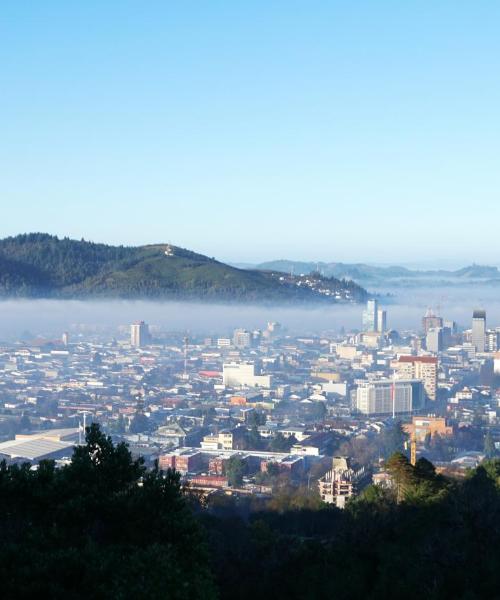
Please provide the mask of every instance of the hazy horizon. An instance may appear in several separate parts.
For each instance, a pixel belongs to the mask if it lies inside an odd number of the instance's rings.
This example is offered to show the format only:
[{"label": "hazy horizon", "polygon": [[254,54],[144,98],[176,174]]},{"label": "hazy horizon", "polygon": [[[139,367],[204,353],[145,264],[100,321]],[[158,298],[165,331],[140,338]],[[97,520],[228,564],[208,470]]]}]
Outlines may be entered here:
[{"label": "hazy horizon", "polygon": [[[57,338],[66,330],[77,331],[80,325],[107,332],[110,339],[120,326],[126,326],[137,320],[145,320],[151,325],[167,331],[184,332],[207,335],[229,335],[234,328],[243,327],[250,329],[264,328],[268,321],[278,321],[293,334],[316,334],[361,328],[361,315],[363,308],[362,304],[314,305],[307,306],[238,304],[129,300],[11,300],[0,300],[0,340],[12,341],[28,331],[34,336]],[[426,288],[406,290],[385,290],[398,294],[386,302],[381,297],[381,304],[388,310],[388,327],[400,330],[420,330],[422,317],[429,306],[439,311],[444,318],[455,321],[462,327],[470,327],[473,309],[484,308],[487,312],[488,326],[500,326],[500,299],[495,288],[479,286],[471,288]]]}]

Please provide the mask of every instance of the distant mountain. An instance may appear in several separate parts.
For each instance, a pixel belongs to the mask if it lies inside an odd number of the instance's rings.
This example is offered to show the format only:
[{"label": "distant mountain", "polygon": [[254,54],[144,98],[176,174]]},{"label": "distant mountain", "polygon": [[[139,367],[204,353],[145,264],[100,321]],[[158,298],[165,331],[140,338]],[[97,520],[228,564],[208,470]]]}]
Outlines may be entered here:
[{"label": "distant mountain", "polygon": [[113,246],[57,237],[42,233],[30,233],[0,240],[0,297],[86,298],[113,298],[190,299],[245,302],[250,301],[308,302],[364,301],[368,295],[365,290],[351,281],[341,281],[334,278],[317,277],[307,283],[296,277],[284,277],[272,271],[238,269],[203,255],[167,244],[159,244],[135,247]]},{"label": "distant mountain", "polygon": [[318,272],[324,276],[352,280],[363,286],[377,287],[387,285],[405,287],[420,285],[438,285],[451,284],[460,285],[477,282],[492,284],[500,284],[500,272],[497,267],[491,266],[472,265],[455,271],[445,270],[413,270],[398,266],[380,267],[359,263],[351,264],[332,262],[303,262],[283,259],[265,262],[251,267],[258,270],[272,270],[297,275]]}]

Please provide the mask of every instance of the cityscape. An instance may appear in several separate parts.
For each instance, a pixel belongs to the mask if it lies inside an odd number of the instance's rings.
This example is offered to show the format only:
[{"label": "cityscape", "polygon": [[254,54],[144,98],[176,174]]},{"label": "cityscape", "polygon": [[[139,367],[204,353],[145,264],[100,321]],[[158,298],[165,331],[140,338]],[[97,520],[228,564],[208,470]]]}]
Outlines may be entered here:
[{"label": "cityscape", "polygon": [[0,600],[500,600],[500,243],[494,232],[500,216],[500,2],[492,0],[441,1],[170,2],[28,0],[0,3],[0,200]]},{"label": "cityscape", "polygon": [[[178,471],[188,488],[202,492],[208,503],[217,495],[248,496],[269,499],[286,486],[300,494],[306,484],[308,493],[317,492],[323,501],[341,508],[369,484],[392,486],[391,479],[385,468],[384,458],[400,444],[410,452],[413,463],[421,456],[433,462],[438,472],[464,478],[469,469],[494,456],[500,446],[500,328],[488,328],[484,309],[472,311],[470,328],[461,327],[430,309],[425,312],[418,331],[399,332],[390,328],[390,312],[372,298],[360,315],[361,329],[330,337],[289,335],[286,325],[271,321],[258,330],[235,329],[229,337],[201,338],[165,331],[141,321],[119,327],[115,337],[83,331],[63,332],[59,340],[32,340],[1,347],[1,434],[0,455],[11,464],[29,462],[34,466],[50,458],[62,465],[69,462],[75,442],[81,444],[86,426],[95,421],[117,443],[125,441],[134,456],[145,458],[147,465]],[[395,446],[386,448],[392,435]]]}]

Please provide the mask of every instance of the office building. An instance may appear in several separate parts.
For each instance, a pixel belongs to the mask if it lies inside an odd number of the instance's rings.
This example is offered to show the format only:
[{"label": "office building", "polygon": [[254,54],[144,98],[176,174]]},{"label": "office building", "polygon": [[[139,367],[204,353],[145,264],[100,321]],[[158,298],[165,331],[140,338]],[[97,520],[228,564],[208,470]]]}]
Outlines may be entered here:
[{"label": "office building", "polygon": [[443,350],[443,328],[438,327],[436,328],[432,328],[427,331],[426,340],[426,347],[429,352],[437,353]]},{"label": "office building", "polygon": [[377,300],[368,300],[366,308],[363,312],[362,318],[363,330],[365,332],[378,332],[378,304]]},{"label": "office building", "polygon": [[252,333],[245,329],[236,329],[233,334],[233,344],[236,348],[240,348],[242,349],[251,347],[253,339]]},{"label": "office building", "polygon": [[391,380],[387,379],[369,382],[367,381],[360,381],[355,393],[354,399],[355,403],[355,409],[359,412],[366,415],[393,415],[410,413],[423,407],[425,403],[424,390],[422,382],[418,380]]},{"label": "office building", "polygon": [[486,332],[486,346],[485,350],[488,352],[497,352],[500,347],[500,332],[497,330],[490,330]]},{"label": "office building", "polygon": [[472,335],[471,340],[476,352],[485,352],[486,348],[486,312],[483,310],[476,310],[473,312],[472,329]]},{"label": "office building", "polygon": [[438,360],[436,357],[423,356],[419,357],[413,356],[401,356],[394,365],[398,378],[405,379],[417,379],[423,382],[425,393],[428,399],[434,401],[437,396],[437,382]]},{"label": "office building", "polygon": [[131,345],[138,348],[142,347],[148,344],[150,340],[149,328],[147,324],[143,321],[139,321],[131,325],[131,332],[130,330],[131,338]]},{"label": "office building", "polygon": [[382,309],[379,308],[377,314],[377,331],[382,334],[384,334],[387,330],[387,314],[386,310]]}]

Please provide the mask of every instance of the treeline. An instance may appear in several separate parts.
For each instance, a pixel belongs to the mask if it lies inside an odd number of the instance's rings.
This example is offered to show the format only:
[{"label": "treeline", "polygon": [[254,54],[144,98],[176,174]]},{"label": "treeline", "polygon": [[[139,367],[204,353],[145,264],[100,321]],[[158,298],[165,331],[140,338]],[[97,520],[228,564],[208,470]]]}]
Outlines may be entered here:
[{"label": "treeline", "polygon": [[462,481],[452,481],[437,474],[431,463],[421,458],[413,468],[403,454],[395,453],[386,463],[393,485],[384,488],[370,486],[343,511],[319,503],[313,490],[301,489],[300,495],[262,500],[214,495],[204,502],[181,487],[177,473],[145,470],[141,460],[133,460],[125,444],[115,446],[94,424],[87,431],[86,445],[76,449],[70,465],[57,469],[52,462],[42,462],[38,469],[0,464],[0,593],[2,598],[104,598],[240,599],[269,598],[304,599],[398,598],[465,599],[498,597],[500,582],[500,461],[490,461],[474,470]]},{"label": "treeline", "polygon": [[284,510],[280,511],[262,510],[249,515],[239,514],[237,505],[214,510],[216,517],[205,516],[205,525],[208,531],[214,570],[222,598],[323,598],[327,599],[376,598],[496,598],[500,584],[499,562],[500,522],[500,462],[494,461],[478,468],[463,481],[450,481],[436,474],[433,465],[423,458],[413,468],[403,454],[396,454],[386,463],[395,484],[388,489],[371,486],[343,511],[332,508]]}]

